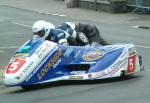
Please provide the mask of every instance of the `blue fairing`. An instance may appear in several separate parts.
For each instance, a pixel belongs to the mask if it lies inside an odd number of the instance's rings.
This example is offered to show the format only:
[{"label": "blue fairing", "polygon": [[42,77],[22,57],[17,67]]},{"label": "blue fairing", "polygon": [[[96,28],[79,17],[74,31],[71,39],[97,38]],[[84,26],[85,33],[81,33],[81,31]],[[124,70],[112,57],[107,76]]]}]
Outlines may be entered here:
[{"label": "blue fairing", "polygon": [[89,69],[89,72],[97,72],[105,69],[114,63],[122,53],[123,49],[118,49],[116,50],[111,52],[106,55],[105,55],[97,62],[95,66],[91,67],[91,69]]},{"label": "blue fairing", "polygon": [[[52,79],[63,76],[67,76],[70,75],[73,70],[68,68],[68,65],[76,65],[89,64],[90,66],[91,67],[86,70],[85,71],[84,69],[85,73],[97,72],[105,69],[115,62],[117,59],[121,54],[124,49],[122,48],[121,48],[114,50],[109,50],[108,47],[86,47],[68,46],[64,46],[57,44],[55,48],[42,60],[41,64],[38,65],[26,79],[26,80],[19,84],[17,85],[28,85],[37,83]],[[43,41],[39,40],[35,41],[30,40],[15,53],[20,53],[25,50],[28,49],[30,50],[28,52],[31,56]],[[88,61],[83,59],[83,56],[87,53],[94,50],[96,50],[103,51],[104,53],[101,57],[94,60]],[[57,56],[57,58],[53,64],[50,64],[50,62],[56,54]],[[93,53],[93,55],[89,53],[89,58],[92,58],[92,56],[96,56],[96,54],[94,55]],[[36,69],[36,73],[35,71]],[[31,47],[33,48],[30,48]]]}]

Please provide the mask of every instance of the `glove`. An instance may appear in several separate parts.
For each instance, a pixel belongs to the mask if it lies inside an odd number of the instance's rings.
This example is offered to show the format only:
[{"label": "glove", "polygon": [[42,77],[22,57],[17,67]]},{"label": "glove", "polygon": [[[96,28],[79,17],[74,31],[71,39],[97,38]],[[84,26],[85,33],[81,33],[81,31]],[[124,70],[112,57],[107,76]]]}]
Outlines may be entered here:
[{"label": "glove", "polygon": [[67,40],[68,39],[63,38],[65,39],[61,39],[57,42],[60,44],[65,45],[69,45],[69,44]]}]

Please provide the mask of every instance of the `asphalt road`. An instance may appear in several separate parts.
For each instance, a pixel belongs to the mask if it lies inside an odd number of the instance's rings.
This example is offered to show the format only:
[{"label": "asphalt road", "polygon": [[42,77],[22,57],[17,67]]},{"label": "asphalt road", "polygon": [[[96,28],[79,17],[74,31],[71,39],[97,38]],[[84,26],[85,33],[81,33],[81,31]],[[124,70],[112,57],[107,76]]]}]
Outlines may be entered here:
[{"label": "asphalt road", "polygon": [[23,90],[19,87],[6,87],[2,84],[0,84],[0,103],[61,103],[77,103],[75,102],[82,103],[121,103],[149,103],[150,89],[149,90],[150,82],[149,83],[150,74],[149,76],[150,70],[149,62],[150,58],[149,54],[150,52],[150,45],[149,41],[150,35],[149,36],[150,30],[137,29],[131,28],[136,21],[126,24],[112,24],[97,22],[90,20],[75,19],[66,17],[46,15],[28,11],[4,6],[0,6],[0,66],[4,68],[11,56],[17,48],[21,45],[27,40],[32,37],[31,30],[31,25],[37,20],[42,19],[50,21],[57,25],[62,22],[69,21],[80,21],[86,23],[91,23],[97,25],[100,30],[103,37],[111,43],[117,43],[121,42],[126,43],[132,42],[136,45],[138,53],[143,56],[143,62],[145,66],[145,71],[138,73],[132,78],[127,79],[123,80],[117,79],[102,81],[98,81],[94,82],[89,81],[82,83],[78,81],[74,83],[72,82],[60,82],[52,84],[47,85],[40,89],[36,90],[27,91]]}]

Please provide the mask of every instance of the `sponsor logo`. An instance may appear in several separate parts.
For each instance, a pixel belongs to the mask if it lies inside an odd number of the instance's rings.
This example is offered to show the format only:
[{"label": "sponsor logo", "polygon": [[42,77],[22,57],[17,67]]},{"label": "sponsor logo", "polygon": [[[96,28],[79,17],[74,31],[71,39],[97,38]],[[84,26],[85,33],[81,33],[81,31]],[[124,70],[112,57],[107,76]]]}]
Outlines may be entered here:
[{"label": "sponsor logo", "polygon": [[30,68],[33,64],[34,62],[33,61],[28,64],[30,65],[26,65],[28,66],[23,70],[23,73],[26,73]]},{"label": "sponsor logo", "polygon": [[[28,81],[32,76],[36,74],[39,69],[40,68],[36,68],[36,70],[35,68],[31,74],[30,74],[26,80],[27,83]],[[58,46],[55,46],[53,50],[51,51],[49,55],[52,55],[52,53],[56,52],[54,51],[58,52],[56,51],[58,48]],[[47,42],[47,44],[50,44],[50,43]],[[40,61],[43,62],[47,62],[45,61]],[[54,46],[50,47],[53,48],[53,47]],[[49,45],[47,45],[47,46],[48,46]]]},{"label": "sponsor logo", "polygon": [[92,74],[88,74],[88,78],[92,78]]},{"label": "sponsor logo", "polygon": [[37,54],[39,58],[40,58],[48,52],[48,50],[52,50],[55,46],[56,45],[51,42],[47,41],[45,41],[43,45],[38,48],[35,52],[35,54]]},{"label": "sponsor logo", "polygon": [[44,54],[45,54],[48,49],[49,48],[40,47],[35,53],[37,54],[40,59]]},{"label": "sponsor logo", "polygon": [[19,75],[17,78],[19,79],[23,77],[25,74],[30,68],[33,64],[34,62],[33,61],[29,63]]},{"label": "sponsor logo", "polygon": [[104,51],[98,50],[94,50],[87,52],[82,56],[83,60],[88,61],[94,61],[99,59],[104,55]]},{"label": "sponsor logo", "polygon": [[128,65],[127,72],[130,73],[134,72],[135,68],[136,60],[136,55],[132,55],[134,56],[130,56],[128,59]]},{"label": "sponsor logo", "polygon": [[111,66],[111,70],[113,70],[119,66],[122,62],[120,59],[119,61],[118,61],[113,65]]},{"label": "sponsor logo", "polygon": [[74,80],[83,79],[83,76],[69,76],[69,80],[70,79]]},{"label": "sponsor logo", "polygon": [[105,76],[109,74],[110,74],[111,77],[113,75],[125,66],[127,62],[127,60],[123,62],[119,61],[109,68],[103,71],[97,72],[93,74],[88,75],[89,78],[96,78]]},{"label": "sponsor logo", "polygon": [[62,52],[60,50],[56,52],[52,58],[51,56],[51,58],[48,62],[41,70],[37,75],[38,75],[38,79],[41,80],[45,75],[48,71],[49,69],[53,67],[53,68],[57,68],[55,67],[58,66],[58,65],[61,61],[61,59],[59,59],[62,54]]},{"label": "sponsor logo", "polygon": [[16,56],[14,57],[28,57],[30,55],[27,53],[19,53],[14,55]]},{"label": "sponsor logo", "polygon": [[125,61],[117,67],[111,72],[110,76],[114,75],[114,74],[124,67],[126,65],[127,61]]},{"label": "sponsor logo", "polygon": [[25,60],[19,58],[18,57],[15,61],[8,64],[6,72],[8,74],[15,73],[24,65],[25,61]]},{"label": "sponsor logo", "polygon": [[78,74],[84,74],[86,72],[84,71],[73,71],[69,73],[71,74],[78,75],[76,74],[80,75]]}]

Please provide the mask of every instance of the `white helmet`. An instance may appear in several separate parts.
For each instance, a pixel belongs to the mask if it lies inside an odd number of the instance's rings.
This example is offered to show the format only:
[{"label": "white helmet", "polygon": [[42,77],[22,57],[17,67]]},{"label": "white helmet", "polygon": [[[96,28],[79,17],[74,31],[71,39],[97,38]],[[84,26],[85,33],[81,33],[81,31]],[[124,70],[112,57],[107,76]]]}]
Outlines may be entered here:
[{"label": "white helmet", "polygon": [[50,32],[50,29],[54,29],[55,27],[52,23],[44,21],[45,20],[39,20],[37,21],[33,24],[32,29],[33,34],[40,37],[45,40],[48,36]]}]

